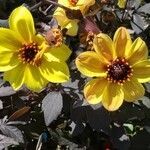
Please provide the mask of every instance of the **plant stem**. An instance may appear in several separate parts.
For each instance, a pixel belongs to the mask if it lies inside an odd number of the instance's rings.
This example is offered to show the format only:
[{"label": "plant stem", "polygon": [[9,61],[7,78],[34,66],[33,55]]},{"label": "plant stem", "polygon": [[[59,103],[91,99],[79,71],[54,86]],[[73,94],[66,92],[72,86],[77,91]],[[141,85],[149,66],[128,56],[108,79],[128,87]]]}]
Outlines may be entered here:
[{"label": "plant stem", "polygon": [[45,2],[47,2],[59,7],[60,7],[66,10],[71,10],[69,8],[65,6],[51,0],[45,0]]},{"label": "plant stem", "polygon": [[42,5],[42,1],[41,1],[28,9],[30,9],[30,11],[31,11],[37,8]]}]

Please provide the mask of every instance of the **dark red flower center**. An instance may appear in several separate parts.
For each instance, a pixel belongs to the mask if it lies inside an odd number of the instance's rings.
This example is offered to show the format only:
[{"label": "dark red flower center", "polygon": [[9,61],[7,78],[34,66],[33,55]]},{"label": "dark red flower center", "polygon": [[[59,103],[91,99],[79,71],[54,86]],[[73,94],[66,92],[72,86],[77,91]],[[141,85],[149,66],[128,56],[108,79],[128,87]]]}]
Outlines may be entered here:
[{"label": "dark red flower center", "polygon": [[20,60],[24,63],[26,63],[33,64],[34,62],[34,60],[39,50],[39,49],[36,43],[34,41],[33,43],[27,44],[23,44],[21,48],[19,50],[19,55],[18,55]]},{"label": "dark red flower center", "polygon": [[107,66],[107,80],[114,83],[123,84],[126,80],[130,80],[131,75],[132,77],[132,72],[133,70],[131,66],[129,64],[126,59],[117,58],[108,65]]}]

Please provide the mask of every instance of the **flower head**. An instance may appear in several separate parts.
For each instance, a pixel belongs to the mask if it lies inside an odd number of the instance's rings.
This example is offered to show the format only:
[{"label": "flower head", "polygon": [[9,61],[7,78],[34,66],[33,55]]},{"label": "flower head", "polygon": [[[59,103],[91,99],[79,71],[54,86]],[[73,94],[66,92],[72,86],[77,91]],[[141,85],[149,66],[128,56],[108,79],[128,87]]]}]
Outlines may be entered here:
[{"label": "flower head", "polygon": [[[66,34],[70,35],[71,36],[75,36],[77,34],[78,28],[78,24],[79,20],[75,19],[69,19],[66,15],[66,14],[65,10],[59,7],[55,10],[55,11],[53,15],[57,20],[59,25],[60,25],[62,29],[66,28],[68,30]],[[80,10],[83,16],[86,13],[90,6],[92,6],[95,2],[95,0],[87,0],[89,1],[85,0],[58,0],[58,3],[71,9],[78,10]]]},{"label": "flower head", "polygon": [[59,83],[67,81],[69,77],[69,71],[66,63],[65,62],[69,56],[71,52],[67,46],[63,44],[57,47],[53,47],[48,45],[44,37],[36,33],[34,26],[34,22],[31,14],[25,6],[20,6],[14,10],[11,14],[9,18],[9,25],[10,29],[0,28],[0,57],[1,61],[0,62],[0,71],[4,71],[4,80],[9,81],[13,88],[16,90],[18,89],[24,84],[30,89],[34,91],[40,91],[48,82]]},{"label": "flower head", "polygon": [[106,109],[110,111],[117,110],[122,104],[124,100],[128,102],[132,102],[138,99],[144,95],[145,90],[141,83],[145,82],[150,81],[150,61],[146,59],[148,56],[148,52],[147,47],[145,43],[141,38],[137,38],[133,43],[131,38],[126,28],[120,27],[116,32],[114,36],[113,40],[105,34],[101,33],[95,36],[93,43],[94,49],[96,51],[89,51],[81,53],[76,59],[76,63],[77,67],[81,73],[89,77],[95,77],[84,86],[84,95],[87,101],[91,104],[96,104],[101,102]]}]

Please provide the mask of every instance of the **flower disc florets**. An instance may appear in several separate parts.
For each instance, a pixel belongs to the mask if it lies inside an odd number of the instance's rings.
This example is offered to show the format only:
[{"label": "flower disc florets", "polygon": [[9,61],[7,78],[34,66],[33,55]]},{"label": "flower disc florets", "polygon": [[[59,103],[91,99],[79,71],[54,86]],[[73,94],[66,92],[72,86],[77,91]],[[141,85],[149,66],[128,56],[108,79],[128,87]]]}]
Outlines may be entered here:
[{"label": "flower disc florets", "polygon": [[29,44],[23,44],[22,48],[19,49],[19,55],[18,55],[20,60],[24,63],[34,64],[34,61],[39,50],[38,45],[34,42],[33,42]]},{"label": "flower disc florets", "polygon": [[123,84],[127,79],[129,82],[131,75],[132,77],[132,72],[133,70],[125,58],[121,59],[122,58],[117,58],[108,65],[107,66],[107,80],[114,83],[121,84]]}]

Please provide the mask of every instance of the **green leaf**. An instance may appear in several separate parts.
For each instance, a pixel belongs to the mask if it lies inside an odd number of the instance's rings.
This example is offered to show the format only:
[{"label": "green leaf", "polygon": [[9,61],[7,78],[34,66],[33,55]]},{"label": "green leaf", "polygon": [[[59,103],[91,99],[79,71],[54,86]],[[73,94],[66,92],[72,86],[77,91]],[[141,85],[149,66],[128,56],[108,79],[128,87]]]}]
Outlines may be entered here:
[{"label": "green leaf", "polygon": [[124,123],[123,126],[127,128],[131,131],[135,130],[134,129],[133,125],[128,123]]}]

